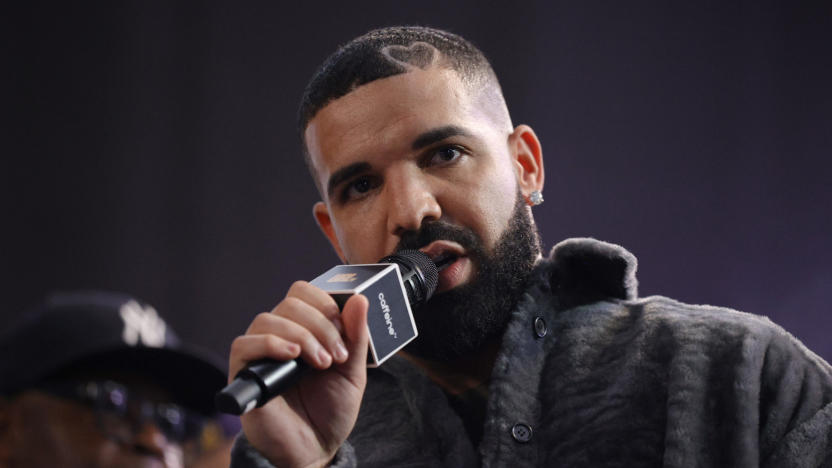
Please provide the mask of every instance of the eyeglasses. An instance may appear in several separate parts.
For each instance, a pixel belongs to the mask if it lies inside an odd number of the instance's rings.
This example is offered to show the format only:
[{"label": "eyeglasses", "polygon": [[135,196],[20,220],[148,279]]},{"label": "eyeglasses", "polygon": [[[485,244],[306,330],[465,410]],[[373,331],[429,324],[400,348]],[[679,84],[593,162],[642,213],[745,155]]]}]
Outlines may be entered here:
[{"label": "eyeglasses", "polygon": [[107,380],[101,381],[55,381],[39,385],[37,388],[53,395],[70,399],[86,405],[94,410],[99,427],[106,436],[120,443],[129,443],[135,440],[145,424],[152,423],[162,432],[169,441],[181,443],[198,438],[203,426],[203,418],[196,414],[172,403],[155,402],[138,395],[131,394],[125,385]]}]

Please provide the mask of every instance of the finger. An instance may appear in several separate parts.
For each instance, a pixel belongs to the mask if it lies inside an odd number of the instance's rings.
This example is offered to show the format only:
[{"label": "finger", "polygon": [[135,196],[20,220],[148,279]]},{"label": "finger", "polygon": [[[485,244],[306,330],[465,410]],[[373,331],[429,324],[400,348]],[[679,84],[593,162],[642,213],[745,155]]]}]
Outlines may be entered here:
[{"label": "finger", "polygon": [[334,323],[340,335],[343,330],[340,314],[340,309],[334,299],[328,293],[306,281],[296,281],[290,288],[286,297],[297,297],[320,311],[326,317]]},{"label": "finger", "polygon": [[367,314],[369,302],[365,296],[357,294],[349,299],[344,306],[342,316],[344,323],[347,348],[349,352],[349,359],[341,366],[349,375],[358,376],[365,376],[366,372],[368,345],[369,340],[367,324]]},{"label": "finger", "polygon": [[281,361],[291,360],[298,357],[301,352],[301,347],[297,344],[271,334],[264,334],[260,335],[244,335],[237,338],[232,342],[229,363],[229,382],[233,379],[240,370],[248,363],[258,359],[269,358]]},{"label": "finger", "polygon": [[[302,358],[315,368],[324,369],[329,367],[332,363],[332,356],[325,346],[316,338],[315,334],[304,326],[286,317],[269,313],[264,313],[257,316],[247,331],[247,335],[258,335],[265,334],[278,336],[290,342],[300,345]],[[335,330],[331,323],[327,323],[328,328]],[[299,304],[292,304],[291,307],[299,307]],[[318,313],[310,307],[311,313]],[[296,302],[295,298],[290,302]]]},{"label": "finger", "polygon": [[342,339],[341,334],[332,321],[328,318],[320,311],[309,304],[295,297],[287,297],[280,306],[275,309],[275,313],[300,325],[310,331],[320,343],[324,345],[337,364],[345,361],[348,356],[348,352]]}]

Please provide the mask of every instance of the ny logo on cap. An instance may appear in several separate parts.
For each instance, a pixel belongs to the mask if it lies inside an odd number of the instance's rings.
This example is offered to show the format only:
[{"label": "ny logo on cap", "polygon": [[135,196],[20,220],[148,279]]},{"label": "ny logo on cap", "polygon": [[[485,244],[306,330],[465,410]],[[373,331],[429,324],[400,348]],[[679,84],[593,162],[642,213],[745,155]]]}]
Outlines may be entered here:
[{"label": "ny logo on cap", "polygon": [[134,300],[130,301],[122,305],[120,309],[120,315],[124,322],[124,326],[122,337],[126,344],[132,346],[136,346],[140,340],[143,345],[151,347],[163,347],[165,343],[165,336],[166,324],[158,315],[155,309],[151,306],[143,307]]}]

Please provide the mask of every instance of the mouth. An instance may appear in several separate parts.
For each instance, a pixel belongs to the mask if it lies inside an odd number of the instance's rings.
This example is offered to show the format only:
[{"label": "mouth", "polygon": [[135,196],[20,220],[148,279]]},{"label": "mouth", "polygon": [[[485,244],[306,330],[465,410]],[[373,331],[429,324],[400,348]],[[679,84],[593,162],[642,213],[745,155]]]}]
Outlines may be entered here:
[{"label": "mouth", "polygon": [[437,257],[432,259],[439,272],[443,270],[454,262],[459,258],[456,254],[450,253],[443,253]]},{"label": "mouth", "polygon": [[473,273],[473,265],[468,257],[464,248],[459,244],[455,242],[443,240],[437,240],[418,250],[424,253],[436,264],[439,271],[439,280],[436,293],[443,292],[461,285],[469,281]]}]

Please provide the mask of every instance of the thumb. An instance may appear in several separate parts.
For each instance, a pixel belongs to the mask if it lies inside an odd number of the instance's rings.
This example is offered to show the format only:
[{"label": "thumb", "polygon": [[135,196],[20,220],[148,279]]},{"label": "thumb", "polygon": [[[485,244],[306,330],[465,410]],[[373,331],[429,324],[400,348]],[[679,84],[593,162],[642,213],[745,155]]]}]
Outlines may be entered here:
[{"label": "thumb", "polygon": [[351,297],[345,304],[342,310],[342,321],[346,338],[345,343],[349,353],[349,358],[342,366],[349,366],[349,372],[354,372],[358,370],[356,367],[363,369],[366,367],[369,337],[368,334],[367,317],[367,313],[369,305],[368,299],[363,295],[357,294]]}]

